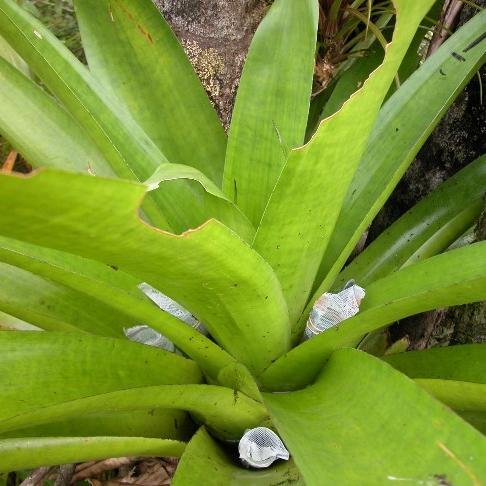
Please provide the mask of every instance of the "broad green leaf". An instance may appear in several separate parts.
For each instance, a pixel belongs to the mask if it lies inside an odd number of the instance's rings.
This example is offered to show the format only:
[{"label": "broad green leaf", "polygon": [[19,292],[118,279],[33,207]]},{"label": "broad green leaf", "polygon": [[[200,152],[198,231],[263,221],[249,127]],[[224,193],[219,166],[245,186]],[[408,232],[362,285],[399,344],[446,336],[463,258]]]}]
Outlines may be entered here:
[{"label": "broad green leaf", "polygon": [[[71,254],[37,246],[6,238],[0,236],[0,260],[59,283],[88,295],[112,308],[112,313],[116,316],[123,315],[131,317],[135,323],[144,323],[162,333],[191,358],[195,360],[208,378],[225,386],[239,390],[260,401],[260,395],[257,387],[248,370],[213,342],[191,327],[183,323],[169,314],[158,309],[137,288],[138,280],[116,268]],[[125,316],[120,322],[129,322]],[[25,324],[18,329],[25,329]],[[0,321],[1,328],[4,321]]]},{"label": "broad green leaf", "polygon": [[150,438],[118,437],[57,437],[55,438],[40,438],[10,439],[0,440],[0,472],[7,472],[22,469],[29,469],[44,466],[105,459],[109,457],[151,457],[155,456],[178,457],[182,454],[185,446],[183,442]]},{"label": "broad green leaf", "polygon": [[[36,175],[24,176],[0,174],[0,193],[10,203],[8,211],[0,212],[0,234],[27,242],[70,252],[115,266],[152,285],[188,309],[205,324],[215,339],[234,357],[253,371],[260,371],[289,348],[288,314],[279,282],[272,270],[262,257],[222,224],[213,220],[196,230],[177,236],[150,227],[137,218],[136,212],[145,191],[145,187],[127,181],[103,179],[84,175],[45,170]],[[31,201],[37,201],[34,208]]]},{"label": "broad green leaf", "polygon": [[279,463],[267,469],[259,471],[251,470],[236,465],[232,457],[222,449],[202,426],[188,444],[178,465],[172,484],[176,486],[190,486],[200,484],[203,479],[205,486],[235,486],[242,485],[255,486],[284,485],[291,484],[296,486],[304,484],[299,473],[292,460]]},{"label": "broad green leaf", "polygon": [[84,172],[91,171],[96,174],[108,176],[113,175],[113,171],[96,148],[91,140],[73,118],[56,101],[34,82],[26,77],[0,57],[0,103],[2,107],[0,111],[0,132],[22,155],[29,163],[36,167],[43,166],[51,166],[71,170]]},{"label": "broad green leaf", "polygon": [[[103,88],[73,54],[40,23],[12,0],[0,0],[0,32],[24,59],[50,90],[63,104],[71,115],[86,131],[100,152],[118,176],[129,179],[142,181],[151,176],[161,163],[167,162],[166,157],[133,119],[124,106],[108,91]],[[179,232],[196,227],[205,222],[208,218],[196,219],[193,210],[199,206],[198,198],[180,198],[175,187],[167,186],[165,191],[158,191],[147,198],[144,210],[153,223],[164,229],[170,229]],[[182,206],[186,207],[183,221],[178,217],[181,213],[174,214],[173,209]]]},{"label": "broad green leaf", "polygon": [[461,411],[486,412],[486,384],[459,381],[434,379],[414,379],[415,382],[433,396],[453,409]]},{"label": "broad green leaf", "polygon": [[345,349],[334,353],[314,384],[303,390],[285,394],[265,394],[264,398],[276,426],[307,484],[342,484],[377,485],[403,481],[418,484],[438,484],[440,477],[455,485],[479,485],[486,474],[486,438],[432,398],[411,381],[378,359],[357,350]]},{"label": "broad green leaf", "polygon": [[[0,260],[73,289],[82,294],[86,294],[112,308],[112,312],[115,316],[126,315],[115,328],[127,327],[127,315],[136,323],[144,323],[162,333],[191,358],[197,361],[200,366],[207,375],[216,379],[221,370],[235,365],[234,359],[202,334],[178,320],[169,314],[158,309],[138,289],[139,280],[115,267],[110,267],[99,262],[74,255],[6,238],[0,236]],[[226,377],[229,381],[223,382],[227,386],[236,386],[239,390],[245,381],[245,375],[241,371],[236,382],[234,374]],[[28,293],[19,295],[15,294],[15,298],[28,298]]]},{"label": "broad green leaf", "polygon": [[127,107],[134,118],[171,162],[195,167],[204,173],[217,184],[221,185],[226,145],[226,137],[216,114],[209,101],[203,88],[176,37],[151,0],[75,0],[75,6],[84,49],[86,53],[90,70],[103,86],[112,91]]},{"label": "broad green leaf", "polygon": [[[248,372],[242,369],[238,371],[234,367],[240,367],[231,356],[210,340],[194,329],[155,307],[140,291],[137,287],[139,280],[114,267],[110,267],[99,262],[71,254],[33,245],[0,236],[0,260],[71,288],[111,307],[114,316],[125,315],[114,328],[127,327],[127,315],[136,323],[144,323],[162,333],[191,358],[195,360],[207,376],[220,383],[246,392],[257,397],[258,393]],[[15,294],[15,298],[28,298],[29,292]],[[220,375],[226,368],[227,372],[224,376]]]},{"label": "broad green leaf", "polygon": [[[74,254],[51,249],[0,236],[0,261],[20,268],[60,283],[96,298],[100,291],[96,294],[96,285],[108,287],[127,294],[131,297],[148,301],[137,287],[140,282],[137,278],[122,271],[116,267],[78,256]],[[100,297],[102,301],[108,302],[108,297]]]},{"label": "broad green leaf", "polygon": [[[203,221],[213,218],[218,220],[234,231],[246,241],[251,242],[255,234],[255,230],[251,223],[236,205],[232,203],[216,185],[202,173],[190,166],[171,163],[166,163],[161,165],[145,183],[151,191],[165,191],[168,186],[173,186],[178,195],[180,201],[193,198],[199,200],[199,205],[192,208],[191,219]],[[173,208],[175,214],[180,213],[179,220],[187,219],[185,212],[189,210],[183,203]]]},{"label": "broad green leaf", "polygon": [[4,418],[38,410],[61,403],[119,390],[147,386],[180,383],[198,383],[201,379],[201,375],[195,363],[171,353],[125,340],[100,337],[75,333],[9,331],[0,333],[0,387],[2,391],[0,399],[0,413]]},{"label": "broad green leaf", "polygon": [[12,0],[0,0],[0,32],[15,50],[22,56],[32,69],[42,80],[53,94],[63,103],[71,114],[88,132],[97,146],[119,176],[130,178],[138,177],[143,180],[150,176],[160,163],[164,161],[164,157],[137,124],[95,80],[89,72],[56,37],[36,19]]},{"label": "broad green leaf", "polygon": [[[228,440],[239,440],[246,429],[259,426],[268,422],[268,413],[261,404],[232,389],[210,385],[167,385],[165,386],[138,386],[131,389],[99,394],[92,392],[88,397],[66,400],[59,399],[56,403],[26,410],[10,409],[4,410],[0,408],[0,434],[17,429],[64,420],[74,420],[79,416],[88,416],[92,414],[130,412],[128,411],[164,409],[184,410],[193,414],[197,420],[202,422],[217,435]],[[62,388],[77,377],[60,376],[55,388],[50,383],[45,384],[44,393],[51,393],[58,388]],[[18,374],[10,373],[11,379],[17,379]]]},{"label": "broad green leaf", "polygon": [[127,412],[110,413],[106,412],[81,416],[74,416],[67,420],[61,420],[40,425],[31,424],[24,428],[11,430],[7,432],[0,432],[0,438],[47,437],[80,437],[113,436],[159,438],[181,440],[188,440],[194,431],[194,424],[186,412],[178,410],[153,409],[131,410]]},{"label": "broad green leaf", "polygon": [[28,66],[25,62],[15,51],[7,42],[1,35],[0,37],[0,58],[2,58],[9,62],[9,64],[18,70],[26,76],[29,77],[32,75]]},{"label": "broad green leaf", "polygon": [[119,337],[123,336],[123,327],[130,327],[139,323],[132,317],[92,298],[87,295],[43,278],[21,269],[4,263],[0,263],[0,310],[27,321],[42,329],[54,331],[82,331],[104,336]]},{"label": "broad green leaf", "polygon": [[307,301],[324,252],[332,233],[347,190],[358,164],[379,108],[420,21],[431,5],[432,0],[412,3],[396,0],[397,20],[392,43],[388,47],[383,64],[374,72],[359,91],[333,116],[322,122],[317,132],[308,144],[291,152],[272,194],[257,232],[254,247],[273,267],[282,285],[289,309],[291,323],[295,325],[297,319]]},{"label": "broad green leaf", "polygon": [[404,268],[384,278],[374,282],[366,289],[366,296],[357,315],[347,320],[298,346],[272,364],[260,378],[266,388],[284,390],[300,388],[311,382],[328,358],[331,352],[342,347],[355,346],[366,333],[376,330],[405,317],[437,308],[479,301],[486,299],[486,242],[481,242],[445,253]]},{"label": "broad green leaf", "polygon": [[412,378],[423,388],[439,400],[455,410],[473,412],[486,412],[486,344],[469,344],[435,348],[420,351],[406,352],[382,357],[382,359],[403,373]]},{"label": "broad green leaf", "polygon": [[247,56],[238,90],[229,133],[224,175],[224,190],[257,227],[271,192],[287,159],[289,150],[303,143],[308,115],[313,76],[318,16],[318,0],[301,0],[297,1],[275,0],[255,33]]},{"label": "broad green leaf", "polygon": [[[473,46],[474,42],[482,35],[486,12],[481,12],[476,15],[445,42],[401,87],[385,104],[381,110],[361,161],[347,192],[334,232],[321,264],[314,286],[318,288],[310,302],[309,306],[324,292],[329,289],[335,277],[344,265],[364,232],[392,192],[422,145],[453,101],[473,75],[484,57],[484,41]],[[453,56],[453,52],[460,53],[465,60],[461,62]]]},{"label": "broad green leaf", "polygon": [[341,288],[351,277],[364,286],[400,268],[443,251],[447,248],[476,221],[484,207],[484,196],[486,192],[486,156],[483,156],[449,179],[400,218],[366,248],[338,277],[332,288]]},{"label": "broad green leaf", "polygon": [[486,384],[486,344],[467,344],[433,348],[425,350],[400,353],[382,357],[382,359],[401,372],[412,378],[423,378],[460,381]]}]

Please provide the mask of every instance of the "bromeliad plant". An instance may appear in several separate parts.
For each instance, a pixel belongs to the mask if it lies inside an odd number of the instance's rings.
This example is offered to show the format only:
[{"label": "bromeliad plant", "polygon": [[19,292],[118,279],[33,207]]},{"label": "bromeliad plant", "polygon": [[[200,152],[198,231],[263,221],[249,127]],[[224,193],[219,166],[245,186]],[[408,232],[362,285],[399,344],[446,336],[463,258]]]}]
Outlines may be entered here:
[{"label": "bromeliad plant", "polygon": [[[356,348],[364,336],[404,317],[435,308],[486,299],[486,242],[446,251],[479,218],[486,186],[486,158],[477,159],[400,219],[343,270],[352,250],[399,180],[433,127],[484,59],[484,13],[480,13],[454,35],[383,104],[389,88],[434,0],[395,0],[394,34],[380,65],[341,109],[322,121],[304,146],[314,68],[318,15],[318,0],[276,0],[255,34],[241,80],[228,138],[174,35],[149,0],[75,0],[75,5],[89,70],[13,0],[0,0],[0,34],[28,65],[42,86],[4,59],[0,59],[0,130],[34,167],[47,167],[28,176],[1,173],[0,250],[0,308],[12,329],[40,328],[50,332],[0,332],[0,471],[117,456],[182,456],[173,484],[382,484],[396,480],[430,484],[479,484],[486,475],[486,442],[479,431],[485,424],[486,354],[484,345],[468,345],[376,357]],[[339,289],[351,277],[367,289],[359,314],[301,344],[301,338],[311,306],[322,293]],[[262,425],[275,429],[290,451],[291,459],[261,472],[245,469],[232,459],[233,443],[248,429]],[[209,338],[157,308],[137,289],[145,281],[189,309],[209,329]],[[127,341],[123,330],[142,322],[170,339],[186,356]],[[344,94],[337,83],[332,96]]]}]

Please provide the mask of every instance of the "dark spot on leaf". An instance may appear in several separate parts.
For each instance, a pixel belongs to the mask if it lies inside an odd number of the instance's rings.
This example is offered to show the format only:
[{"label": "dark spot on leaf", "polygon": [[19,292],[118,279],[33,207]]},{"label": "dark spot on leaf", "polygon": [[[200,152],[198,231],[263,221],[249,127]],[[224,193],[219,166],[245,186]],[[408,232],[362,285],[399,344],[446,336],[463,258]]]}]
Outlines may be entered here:
[{"label": "dark spot on leaf", "polygon": [[437,485],[440,486],[453,486],[453,483],[448,480],[446,475],[444,474],[437,474],[433,476],[437,481]]},{"label": "dark spot on leaf", "polygon": [[152,44],[153,44],[153,39],[151,35],[142,25],[138,24],[137,23],[137,27],[138,29],[145,38]]},{"label": "dark spot on leaf", "polygon": [[439,71],[441,75],[446,76],[446,74],[442,69],[442,67]]},{"label": "dark spot on leaf", "polygon": [[457,60],[463,62],[467,61],[466,60],[464,57],[457,53],[456,52],[452,52],[451,55]]},{"label": "dark spot on leaf", "polygon": [[468,45],[463,51],[463,52],[467,52],[468,51],[477,45],[485,39],[486,39],[486,32],[485,32],[482,34]]},{"label": "dark spot on leaf", "polygon": [[110,267],[111,268],[116,271],[118,271],[119,268],[117,266],[113,265],[109,265]]}]

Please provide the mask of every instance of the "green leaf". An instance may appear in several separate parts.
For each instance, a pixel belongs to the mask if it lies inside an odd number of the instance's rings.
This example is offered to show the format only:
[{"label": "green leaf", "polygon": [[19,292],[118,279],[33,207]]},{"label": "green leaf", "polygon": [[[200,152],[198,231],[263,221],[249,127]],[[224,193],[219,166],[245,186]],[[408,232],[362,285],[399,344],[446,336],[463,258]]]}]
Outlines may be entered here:
[{"label": "green leaf", "polygon": [[26,61],[32,69],[42,80],[50,90],[66,107],[71,114],[88,132],[94,142],[118,175],[128,178],[137,178],[143,180],[150,176],[160,163],[164,161],[164,157],[137,124],[95,80],[86,68],[74,56],[49,30],[12,0],[0,0],[0,32],[11,45]]},{"label": "green leaf", "polygon": [[385,356],[381,358],[401,372],[412,378],[423,378],[451,380],[486,384],[486,344],[467,344],[433,348],[425,350],[408,352]]},{"label": "green leaf", "polygon": [[258,225],[270,194],[277,180],[291,148],[301,145],[304,140],[312,86],[318,16],[318,0],[303,0],[297,1],[275,0],[254,35],[244,67],[235,102],[229,134],[224,176],[224,190],[246,214],[254,225]]},{"label": "green leaf", "polygon": [[[302,148],[292,151],[275,187],[257,231],[254,247],[273,267],[282,285],[289,309],[291,323],[295,324],[308,298],[325,249],[332,233],[347,190],[360,159],[379,108],[420,21],[433,0],[412,3],[396,0],[397,20],[393,41],[389,46],[383,63],[370,77],[359,91],[332,117],[325,120],[309,143]],[[294,339],[298,333],[294,325]]]},{"label": "green leaf", "polygon": [[[186,412],[178,410],[153,409],[131,410],[127,412],[90,414],[81,416],[74,416],[67,420],[58,420],[40,425],[31,424],[24,428],[1,432],[0,438],[55,437],[85,437],[108,436],[160,438],[178,440],[186,440],[190,438],[194,430],[194,424]],[[23,417],[29,415],[24,413]]]},{"label": "green leaf", "polygon": [[0,386],[2,390],[0,401],[0,413],[4,418],[38,410],[61,403],[119,390],[146,386],[179,383],[198,383],[201,379],[201,374],[194,362],[164,351],[125,340],[107,338],[76,333],[34,332],[0,332]]},{"label": "green leaf", "polygon": [[[30,177],[0,174],[0,193],[11,205],[11,209],[0,213],[0,234],[20,240],[77,254],[115,266],[154,286],[189,310],[205,324],[215,339],[234,357],[253,371],[260,371],[289,348],[289,330],[287,310],[279,282],[272,270],[263,258],[233,233],[217,221],[212,220],[199,229],[176,236],[156,229],[140,221],[136,213],[145,190],[143,186],[120,180],[109,180],[83,175],[46,170]],[[30,201],[36,201],[35,208]]]},{"label": "green leaf", "polygon": [[[113,267],[71,254],[37,246],[6,238],[0,236],[0,260],[71,288],[111,307],[111,312],[115,317],[115,328],[110,335],[121,327],[127,327],[128,322],[144,323],[163,334],[190,357],[196,361],[209,379],[216,380],[223,385],[241,390],[254,397],[258,397],[259,393],[250,374],[229,355],[213,342],[194,329],[153,305],[137,288],[139,280]],[[14,297],[28,299],[29,292],[16,292]],[[24,313],[29,305],[19,307]],[[59,305],[56,299],[52,306]],[[126,316],[119,320],[119,315]]]},{"label": "green leaf", "polygon": [[87,295],[7,264],[0,263],[0,272],[2,276],[0,283],[0,310],[27,321],[42,329],[56,331],[82,331],[104,336],[119,337],[123,336],[123,327],[130,327],[139,323],[134,318],[96,300]]},{"label": "green leaf", "polygon": [[116,437],[62,437],[58,438],[40,438],[10,439],[0,440],[0,472],[7,472],[22,469],[29,469],[44,466],[105,459],[109,457],[123,457],[127,456],[140,457],[151,457],[155,456],[178,457],[182,454],[185,444],[177,441],[148,438]]},{"label": "green leaf", "polygon": [[479,301],[486,299],[486,242],[481,242],[445,253],[404,268],[371,284],[366,290],[366,296],[357,315],[347,320],[298,346],[271,365],[259,379],[267,388],[282,390],[294,389],[304,386],[313,380],[333,350],[348,346],[355,346],[366,333],[376,330],[405,317],[437,308]]},{"label": "green leaf", "polygon": [[461,412],[486,412],[486,344],[469,344],[427,349],[420,351],[406,352],[382,357],[382,359],[401,372],[414,379],[416,383],[426,390],[435,397],[450,407]]},{"label": "green leaf", "polygon": [[[211,385],[167,385],[163,386],[137,386],[131,389],[98,394],[93,391],[88,396],[70,400],[58,398],[57,402],[34,409],[32,405],[35,399],[31,397],[31,409],[0,409],[0,434],[17,429],[65,420],[74,420],[79,416],[88,416],[93,414],[126,412],[141,410],[167,409],[184,410],[191,413],[198,421],[202,422],[217,435],[227,440],[239,440],[246,429],[259,426],[268,422],[268,413],[261,404],[232,389]],[[48,394],[69,384],[77,376],[60,375],[55,385],[50,383],[44,384],[44,393]],[[10,377],[17,379],[18,374],[12,373]]]},{"label": "green leaf", "polygon": [[[225,367],[232,367],[236,365],[233,358],[210,340],[194,329],[153,305],[138,289],[139,280],[114,267],[110,267],[99,262],[74,255],[25,243],[0,236],[0,260],[38,275],[79,292],[81,296],[85,294],[111,308],[111,312],[115,317],[116,326],[109,335],[124,327],[129,327],[130,323],[144,323],[162,333],[184,352],[198,363],[207,376],[216,379]],[[242,389],[249,384],[248,377],[241,369],[237,377],[234,368],[220,383]],[[14,299],[29,299],[29,292],[15,292]],[[19,306],[24,315],[31,304]],[[59,305],[54,292],[54,307]],[[38,293],[41,287],[33,290]]]},{"label": "green leaf", "polygon": [[204,173],[217,184],[221,185],[226,145],[226,136],[216,114],[209,101],[203,88],[177,39],[164,19],[150,0],[131,1],[127,0],[82,0],[74,1],[84,49],[86,53],[90,70],[103,86],[112,91],[127,107],[134,118],[171,162],[193,166]]},{"label": "green leaf", "polygon": [[7,42],[1,35],[0,38],[0,57],[6,60],[11,65],[25,75],[25,76],[30,77],[31,73],[28,66],[25,62],[15,51]]},{"label": "green leaf", "polygon": [[109,289],[127,294],[127,298],[135,298],[148,302],[137,287],[141,280],[120,270],[115,266],[111,266],[73,254],[47,248],[0,236],[0,261],[18,267],[56,282],[60,283],[108,303],[110,299],[108,295],[104,296],[103,289]]},{"label": "green leaf", "polygon": [[[85,66],[80,63],[61,41],[57,40],[42,24],[25,11],[12,0],[0,0],[0,32],[24,59],[50,90],[63,104],[71,115],[86,131],[100,152],[118,176],[129,179],[142,181],[151,176],[161,163],[167,162],[165,156],[156,146],[117,99],[99,84]],[[198,208],[200,202],[195,198],[187,198],[182,201],[174,187],[168,186],[165,191],[158,191],[147,198],[144,210],[153,223],[164,229],[172,229],[179,232],[196,227],[208,219],[194,219],[192,208]],[[182,220],[172,211],[182,203],[187,209]]]},{"label": "green leaf", "polygon": [[415,382],[433,396],[453,409],[461,411],[482,412],[486,412],[486,384],[447,380],[433,379],[416,379]]},{"label": "green leaf", "polygon": [[[484,56],[484,44],[479,44],[465,51],[482,33],[486,12],[481,12],[475,16],[448,39],[401,87],[386,103],[381,110],[364,154],[348,190],[332,237],[323,259],[314,285],[318,288],[310,300],[309,307],[324,292],[328,290],[364,232],[392,192],[428,136],[457,96],[481,64]],[[465,62],[459,61],[452,56],[452,52],[462,52]]]},{"label": "green leaf", "polygon": [[0,132],[22,155],[29,163],[36,167],[43,166],[51,166],[76,171],[85,172],[91,170],[98,175],[110,176],[114,174],[109,164],[105,161],[88,136],[70,115],[57,102],[35,83],[9,64],[4,59],[0,58],[0,103],[2,107],[0,114]]},{"label": "green leaf", "polygon": [[[251,242],[256,231],[250,222],[237,206],[233,204],[213,182],[196,169],[185,165],[166,163],[161,165],[145,183],[152,192],[165,191],[169,185],[173,187],[178,196],[178,204],[174,207],[173,211],[181,221],[187,218],[187,213],[191,211],[191,221],[206,221],[211,218],[218,220],[234,231],[246,241]],[[194,198],[200,202],[196,207],[188,207],[183,203]]]},{"label": "green leaf", "polygon": [[353,277],[362,287],[404,266],[411,264],[445,250],[478,219],[484,206],[484,196],[486,192],[486,156],[482,156],[445,182],[401,217],[363,251],[338,277],[332,288],[339,289]]},{"label": "green leaf", "polygon": [[207,432],[202,426],[188,444],[178,465],[172,484],[176,486],[190,486],[200,483],[203,477],[205,486],[226,486],[230,484],[234,486],[242,485],[255,486],[282,485],[291,484],[296,486],[304,484],[292,460],[283,462],[261,471],[248,470],[237,466],[232,459]]},{"label": "green leaf", "polygon": [[486,453],[486,439],[458,417],[434,400],[411,381],[376,358],[356,350],[346,349],[334,353],[314,384],[303,390],[285,394],[265,394],[264,398],[276,426],[292,455],[307,484],[355,484],[372,485],[406,481],[418,484],[435,484],[442,478],[451,484],[478,485],[486,473],[486,465],[483,459]]}]

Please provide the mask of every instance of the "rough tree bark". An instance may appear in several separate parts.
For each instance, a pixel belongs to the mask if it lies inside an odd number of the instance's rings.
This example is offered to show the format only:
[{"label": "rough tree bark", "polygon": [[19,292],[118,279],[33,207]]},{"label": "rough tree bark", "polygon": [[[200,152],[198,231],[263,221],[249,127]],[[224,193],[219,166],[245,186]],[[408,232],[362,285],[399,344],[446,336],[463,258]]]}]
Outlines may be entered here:
[{"label": "rough tree bark", "polygon": [[228,128],[235,96],[247,50],[254,32],[265,12],[268,2],[263,0],[154,0],[180,40],[219,114],[224,126]]}]

